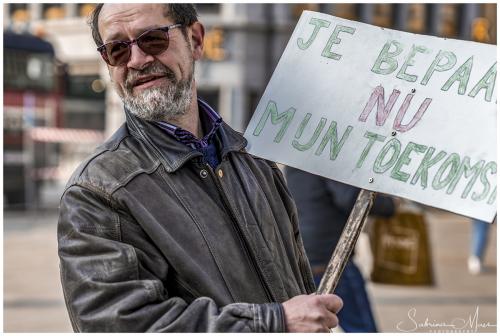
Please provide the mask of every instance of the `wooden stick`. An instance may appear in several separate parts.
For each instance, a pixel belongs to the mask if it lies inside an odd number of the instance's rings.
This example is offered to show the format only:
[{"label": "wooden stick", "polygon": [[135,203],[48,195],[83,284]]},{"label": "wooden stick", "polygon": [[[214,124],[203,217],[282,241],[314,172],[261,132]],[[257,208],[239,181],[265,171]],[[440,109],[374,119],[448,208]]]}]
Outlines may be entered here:
[{"label": "wooden stick", "polygon": [[323,276],[317,291],[316,294],[330,294],[334,292],[344,268],[348,261],[354,249],[374,200],[376,193],[365,189],[361,189],[338,243],[333,253],[330,261]]}]

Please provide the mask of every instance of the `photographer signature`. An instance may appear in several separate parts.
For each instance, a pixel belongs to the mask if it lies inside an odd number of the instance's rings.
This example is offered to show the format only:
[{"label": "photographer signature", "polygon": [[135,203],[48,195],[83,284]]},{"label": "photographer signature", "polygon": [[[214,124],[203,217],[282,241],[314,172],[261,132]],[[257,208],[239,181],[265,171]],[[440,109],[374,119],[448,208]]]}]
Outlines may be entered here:
[{"label": "photographer signature", "polygon": [[431,320],[427,317],[421,322],[418,321],[416,317],[417,312],[416,308],[411,308],[408,312],[408,321],[400,321],[395,328],[402,332],[413,332],[421,328],[427,328],[443,330],[447,329],[476,332],[480,328],[485,328],[496,327],[496,324],[492,324],[489,322],[479,322],[479,306],[476,306],[475,312],[469,315],[467,319],[457,317],[452,319],[450,322]]}]

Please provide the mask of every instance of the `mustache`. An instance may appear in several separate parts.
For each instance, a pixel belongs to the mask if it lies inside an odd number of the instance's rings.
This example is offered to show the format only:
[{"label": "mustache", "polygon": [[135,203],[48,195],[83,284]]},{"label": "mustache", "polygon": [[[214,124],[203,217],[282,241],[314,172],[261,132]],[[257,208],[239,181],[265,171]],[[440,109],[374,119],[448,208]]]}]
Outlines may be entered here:
[{"label": "mustache", "polygon": [[132,90],[134,84],[137,79],[141,76],[154,74],[155,75],[163,75],[169,80],[174,83],[176,82],[176,78],[174,73],[171,69],[164,65],[159,63],[154,63],[149,66],[141,70],[129,69],[126,80],[124,85],[127,90]]}]

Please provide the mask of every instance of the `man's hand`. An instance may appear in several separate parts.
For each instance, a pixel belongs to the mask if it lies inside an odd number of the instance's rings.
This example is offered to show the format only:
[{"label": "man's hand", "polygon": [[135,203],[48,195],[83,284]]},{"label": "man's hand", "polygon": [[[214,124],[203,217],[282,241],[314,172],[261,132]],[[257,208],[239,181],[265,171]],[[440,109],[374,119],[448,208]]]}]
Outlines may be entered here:
[{"label": "man's hand", "polygon": [[287,332],[329,332],[331,328],[338,326],[338,319],[336,315],[343,306],[343,302],[337,295],[331,294],[319,295],[312,294],[308,295],[299,295],[287,301],[282,304],[284,309]]}]

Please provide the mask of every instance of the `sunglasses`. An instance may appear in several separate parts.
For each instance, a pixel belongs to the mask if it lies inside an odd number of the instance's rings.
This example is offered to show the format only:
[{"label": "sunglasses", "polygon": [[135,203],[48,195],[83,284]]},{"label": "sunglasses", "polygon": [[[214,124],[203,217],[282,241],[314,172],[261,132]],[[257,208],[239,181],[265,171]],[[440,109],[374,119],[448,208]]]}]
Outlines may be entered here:
[{"label": "sunglasses", "polygon": [[137,43],[138,47],[145,53],[151,55],[157,55],[167,50],[169,43],[169,38],[168,33],[170,29],[182,27],[182,24],[173,24],[173,25],[151,29],[144,32],[138,37],[136,39],[129,41],[113,41],[102,45],[97,48],[105,62],[111,66],[117,66],[125,64],[128,62],[131,56],[131,50],[132,44]]}]

